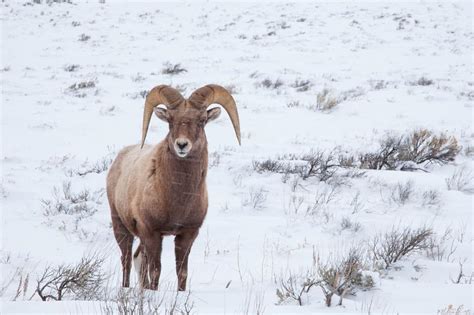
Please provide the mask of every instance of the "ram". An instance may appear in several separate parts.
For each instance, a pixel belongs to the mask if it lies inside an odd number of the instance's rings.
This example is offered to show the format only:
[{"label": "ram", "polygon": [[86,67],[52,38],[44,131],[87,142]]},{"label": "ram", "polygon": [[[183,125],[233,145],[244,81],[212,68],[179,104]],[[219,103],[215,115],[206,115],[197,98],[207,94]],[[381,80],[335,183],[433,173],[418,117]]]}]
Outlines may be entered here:
[{"label": "ram", "polygon": [[[219,116],[221,111],[220,107],[208,108],[211,104],[219,104],[224,108],[230,117],[240,145],[240,126],[238,113],[234,99],[226,89],[217,85],[208,85],[194,91],[187,100],[175,89],[165,85],[161,85],[151,89],[146,98],[143,119],[142,140],[141,145],[127,146],[119,152],[111,167],[107,177],[107,192],[111,213],[114,234],[122,254],[121,258],[123,278],[122,285],[127,288],[130,284],[130,275],[132,260],[132,247],[135,236],[139,238],[140,243],[134,255],[135,267],[138,271],[140,284],[143,288],[157,290],[161,268],[162,241],[164,236],[174,235],[178,291],[186,290],[186,284],[189,254],[193,243],[206,216],[208,205],[206,178],[208,167],[208,152],[205,125]],[[144,146],[145,140],[153,111],[162,120],[168,123],[169,131],[165,139],[155,146]]]}]

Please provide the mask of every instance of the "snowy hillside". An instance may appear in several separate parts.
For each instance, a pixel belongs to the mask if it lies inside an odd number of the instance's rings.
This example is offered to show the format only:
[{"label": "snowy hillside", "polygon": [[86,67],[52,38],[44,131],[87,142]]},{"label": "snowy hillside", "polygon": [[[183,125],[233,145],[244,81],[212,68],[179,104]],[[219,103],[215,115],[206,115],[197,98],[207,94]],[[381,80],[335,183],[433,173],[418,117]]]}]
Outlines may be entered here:
[{"label": "snowy hillside", "polygon": [[[0,313],[122,313],[140,301],[159,306],[162,314],[174,308],[184,313],[192,306],[191,314],[297,314],[301,313],[388,314],[469,314],[472,309],[473,258],[472,213],[474,138],[473,124],[472,2],[383,3],[211,3],[180,4],[158,3],[42,3],[2,1],[1,23],[2,150],[0,284]],[[188,292],[177,294],[173,238],[164,239],[160,291],[142,296],[134,290],[120,290],[121,276],[120,253],[112,232],[104,182],[109,165],[121,147],[140,142],[144,95],[157,84],[168,84],[180,90],[186,98],[196,89],[212,82],[226,87],[237,101],[242,131],[242,146],[237,145],[230,120],[226,114],[206,127],[210,156],[208,177],[209,213],[190,254]],[[35,291],[47,267],[57,271],[58,266],[72,266],[92,256],[99,257],[97,273],[107,278],[85,292],[68,292],[59,303],[50,298],[44,303]],[[153,116],[147,143],[156,144],[167,135],[167,125]],[[335,291],[330,308],[325,304],[331,291]]]}]

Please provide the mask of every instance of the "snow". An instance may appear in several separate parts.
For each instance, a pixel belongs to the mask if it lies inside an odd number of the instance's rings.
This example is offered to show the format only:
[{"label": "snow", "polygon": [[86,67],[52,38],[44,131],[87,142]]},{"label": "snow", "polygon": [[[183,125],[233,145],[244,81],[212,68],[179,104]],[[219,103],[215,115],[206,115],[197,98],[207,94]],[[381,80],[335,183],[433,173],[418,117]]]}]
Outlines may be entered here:
[{"label": "snow", "polygon": [[[1,4],[2,167],[1,200],[2,233],[0,259],[3,285],[9,278],[14,280],[1,297],[1,313],[100,313],[104,301],[79,301],[43,302],[34,294],[35,280],[46,265],[77,262],[84,254],[97,251],[105,255],[110,290],[118,288],[121,280],[120,254],[112,233],[108,205],[104,193],[106,172],[77,175],[103,160],[112,159],[121,147],[141,141],[142,93],[161,83],[181,88],[186,96],[205,84],[216,83],[233,89],[239,112],[242,132],[242,146],[238,146],[229,118],[224,114],[206,127],[211,163],[208,175],[209,205],[208,215],[190,255],[188,284],[196,313],[223,314],[256,313],[255,302],[262,300],[266,314],[335,313],[434,313],[451,305],[472,310],[472,193],[448,189],[444,180],[463,167],[471,171],[473,158],[463,150],[473,145],[472,112],[473,89],[472,70],[472,2],[353,3],[345,2],[249,3],[128,3],[95,1],[45,4],[6,2]],[[373,151],[386,133],[403,134],[420,127],[454,136],[464,148],[453,163],[445,165],[426,165],[428,172],[371,170],[339,187],[335,199],[315,215],[305,215],[305,208],[330,186],[313,178],[300,180],[295,191],[291,188],[292,176],[284,182],[281,174],[255,172],[251,162],[293,153],[302,154],[316,148],[329,152],[337,147],[354,154]],[[342,306],[326,307],[321,289],[315,286],[303,299],[303,307],[292,301],[279,304],[276,291],[280,274],[309,270],[315,254],[324,259],[339,255],[396,226],[424,226],[432,228],[438,237],[452,229],[447,245],[456,248],[450,257],[434,261],[423,252],[412,253],[387,271],[372,271],[376,288],[345,297]],[[61,189],[69,181],[74,194],[88,189],[92,197],[84,203],[97,211],[79,221],[75,215],[44,216],[43,200],[54,200],[54,189]],[[172,237],[164,240],[161,283],[176,286]],[[310,109],[316,102],[316,95],[326,88],[334,95],[348,97],[328,113]],[[411,180],[415,194],[402,206],[389,201],[395,185]],[[155,144],[167,134],[167,127],[154,116],[146,142]],[[27,294],[12,301],[18,285],[18,267],[31,278]],[[423,203],[423,192],[436,189],[441,201],[434,207]],[[166,62],[184,67],[187,71],[172,76],[161,72]],[[359,230],[340,229],[343,217],[360,224]],[[300,92],[292,87],[296,80],[310,80],[309,90]],[[259,190],[264,197],[255,210],[247,201]],[[276,89],[261,86],[265,79],[284,83]],[[454,284],[461,261],[465,276],[460,284]],[[84,81],[92,86],[76,90],[69,87]],[[413,83],[424,77],[434,83],[426,86]],[[355,212],[351,203],[358,194],[361,205]],[[295,213],[296,198],[303,198],[302,207]],[[300,102],[296,107],[287,106],[291,102]]]}]

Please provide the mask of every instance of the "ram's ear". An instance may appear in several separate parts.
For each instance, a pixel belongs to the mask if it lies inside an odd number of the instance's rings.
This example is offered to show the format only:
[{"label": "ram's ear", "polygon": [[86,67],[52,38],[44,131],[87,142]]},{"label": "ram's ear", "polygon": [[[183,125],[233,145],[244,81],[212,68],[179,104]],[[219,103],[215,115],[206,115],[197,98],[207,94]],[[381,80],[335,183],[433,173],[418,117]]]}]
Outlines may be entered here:
[{"label": "ram's ear", "polygon": [[160,119],[166,122],[169,122],[169,116],[168,111],[164,108],[159,107],[155,107],[154,110],[155,115]]},{"label": "ram's ear", "polygon": [[218,107],[214,107],[216,108],[212,108],[208,110],[207,111],[207,122],[213,121],[219,117],[221,113],[221,109]]}]

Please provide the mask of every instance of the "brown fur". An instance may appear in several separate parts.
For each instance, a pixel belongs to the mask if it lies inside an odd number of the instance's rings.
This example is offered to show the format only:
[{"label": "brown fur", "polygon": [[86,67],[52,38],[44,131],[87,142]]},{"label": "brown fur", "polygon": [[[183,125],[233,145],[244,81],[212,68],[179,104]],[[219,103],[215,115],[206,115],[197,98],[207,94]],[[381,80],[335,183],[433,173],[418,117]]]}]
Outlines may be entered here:
[{"label": "brown fur", "polygon": [[[139,238],[144,249],[145,259],[148,265],[148,273],[144,269],[141,273],[141,282],[144,287],[148,286],[148,276],[151,282],[150,289],[157,289],[161,265],[160,258],[162,237],[168,235],[175,235],[176,266],[178,278],[178,289],[186,290],[187,262],[190,249],[206,216],[208,204],[206,181],[208,160],[207,143],[203,128],[200,135],[197,131],[197,123],[190,120],[196,113],[175,114],[176,134],[183,135],[189,133],[194,143],[192,151],[187,158],[178,158],[171,147],[174,130],[160,143],[154,147],[146,146],[142,149],[137,145],[127,147],[120,151],[112,165],[107,178],[107,192],[111,210],[114,233],[122,252],[123,278],[123,286],[129,286],[129,277],[131,266],[131,253],[134,235]],[[183,130],[186,120],[189,128]]]},{"label": "brown fur", "polygon": [[[186,286],[188,259],[191,248],[207,213],[208,199],[205,179],[207,174],[208,162],[207,141],[203,126],[220,116],[220,108],[206,109],[209,105],[215,103],[221,105],[226,111],[231,119],[239,144],[241,139],[239,118],[235,102],[227,90],[220,86],[211,84],[198,89],[186,101],[177,90],[165,85],[156,86],[147,94],[144,111],[142,134],[142,144],[127,147],[120,151],[109,171],[107,178],[107,194],[110,206],[114,234],[122,253],[123,286],[129,287],[133,241],[136,236],[140,239],[140,244],[134,256],[142,260],[139,272],[141,287],[157,290],[161,269],[161,253],[163,236],[175,235],[176,270],[178,278],[178,290],[185,290]],[[146,146],[141,149],[144,143],[153,111],[162,120],[169,124],[169,133],[163,141],[154,147]],[[161,104],[165,105],[167,109],[156,107]]]}]

